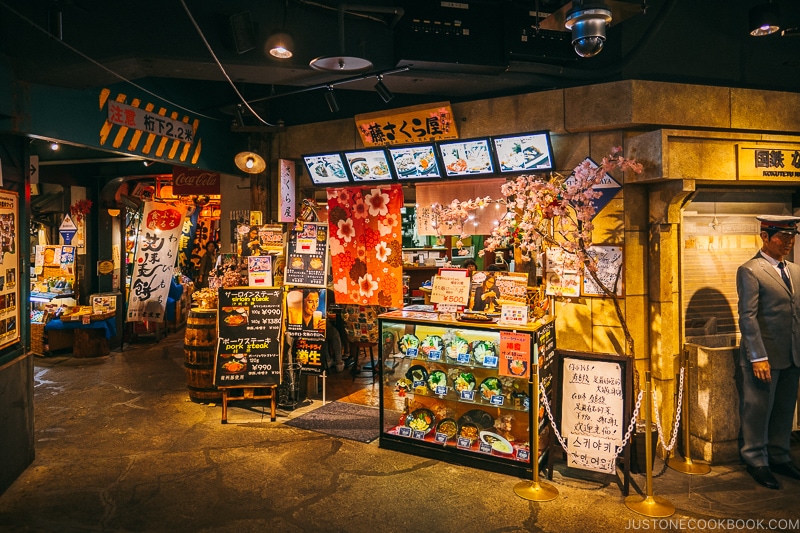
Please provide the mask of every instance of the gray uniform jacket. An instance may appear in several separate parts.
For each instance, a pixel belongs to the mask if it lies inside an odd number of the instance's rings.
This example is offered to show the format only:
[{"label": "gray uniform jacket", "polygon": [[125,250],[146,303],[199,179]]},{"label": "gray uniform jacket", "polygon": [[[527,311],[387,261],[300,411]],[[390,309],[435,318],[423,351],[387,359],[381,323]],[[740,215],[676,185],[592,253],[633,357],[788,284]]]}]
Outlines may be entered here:
[{"label": "gray uniform jacket", "polygon": [[742,339],[740,347],[741,363],[767,357],[771,367],[778,370],[790,367],[792,362],[800,367],[800,266],[786,261],[786,267],[792,280],[794,292],[790,291],[772,265],[759,254],[739,267],[737,271],[737,280],[739,323]]}]

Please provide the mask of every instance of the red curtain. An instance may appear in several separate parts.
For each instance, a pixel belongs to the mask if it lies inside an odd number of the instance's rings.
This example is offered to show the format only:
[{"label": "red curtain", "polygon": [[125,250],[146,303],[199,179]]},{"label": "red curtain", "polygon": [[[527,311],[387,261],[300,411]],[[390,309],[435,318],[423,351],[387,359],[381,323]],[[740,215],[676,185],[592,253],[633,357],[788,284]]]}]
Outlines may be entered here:
[{"label": "red curtain", "polygon": [[389,307],[402,307],[402,242],[401,209],[403,205],[402,185],[371,186],[328,189],[329,246],[330,250],[336,303],[343,304],[377,305]]}]

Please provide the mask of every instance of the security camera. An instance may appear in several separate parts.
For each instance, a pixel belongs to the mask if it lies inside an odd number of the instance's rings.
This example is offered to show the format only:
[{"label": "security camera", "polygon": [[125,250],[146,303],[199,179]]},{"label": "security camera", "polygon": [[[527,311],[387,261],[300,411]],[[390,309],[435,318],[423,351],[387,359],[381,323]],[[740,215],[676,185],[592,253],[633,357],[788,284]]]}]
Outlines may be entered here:
[{"label": "security camera", "polygon": [[572,31],[572,44],[576,53],[582,57],[592,57],[598,54],[603,48],[606,37],[606,27],[611,23],[612,17],[610,9],[601,2],[590,4],[578,4],[567,12],[565,23],[565,27]]}]

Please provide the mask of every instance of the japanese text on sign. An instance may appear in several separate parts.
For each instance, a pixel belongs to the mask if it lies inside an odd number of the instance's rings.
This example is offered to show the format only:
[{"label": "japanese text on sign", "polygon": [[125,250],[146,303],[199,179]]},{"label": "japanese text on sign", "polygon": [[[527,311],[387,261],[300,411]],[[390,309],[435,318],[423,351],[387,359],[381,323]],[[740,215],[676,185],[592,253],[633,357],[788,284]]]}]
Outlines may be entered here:
[{"label": "japanese text on sign", "polygon": [[777,178],[787,178],[800,179],[800,147],[796,146],[786,147],[787,146],[774,147],[738,145],[737,150],[738,160],[737,171],[739,180],[749,179],[756,180],[773,180]]},{"label": "japanese text on sign", "polygon": [[417,143],[435,140],[458,139],[458,134],[449,103],[439,103],[417,106],[396,110],[394,114],[388,115],[383,112],[364,114],[355,116],[356,125],[365,147]]},{"label": "japanese text on sign", "polygon": [[116,102],[109,102],[108,109],[108,122],[114,124],[153,134],[191,143],[194,137],[193,127],[189,124],[135,107]]},{"label": "japanese text on sign", "polygon": [[218,308],[219,338],[215,363],[214,382],[216,386],[251,386],[279,384],[281,373],[281,359],[282,294],[280,289],[249,289],[221,289],[219,293]]},{"label": "japanese text on sign", "polygon": [[430,301],[439,304],[452,304],[465,306],[469,303],[470,277],[459,277],[441,276],[437,275],[434,280]]},{"label": "japanese text on sign", "polygon": [[530,370],[531,354],[530,349],[531,337],[529,333],[525,333],[506,331],[500,331],[500,358],[499,373],[501,376],[524,377],[527,379],[530,377]]},{"label": "japanese text on sign", "polygon": [[[595,457],[610,457],[612,463],[616,453],[616,446],[620,446],[624,437],[623,402],[623,382],[621,366],[613,362],[565,358],[563,364],[562,425],[564,434],[571,435],[570,448],[573,440],[586,437],[596,440],[581,440],[585,445],[583,450]],[[569,466],[595,470],[596,465],[589,460],[589,464],[578,463]],[[608,446],[600,446],[601,441],[608,441],[614,445]]]}]

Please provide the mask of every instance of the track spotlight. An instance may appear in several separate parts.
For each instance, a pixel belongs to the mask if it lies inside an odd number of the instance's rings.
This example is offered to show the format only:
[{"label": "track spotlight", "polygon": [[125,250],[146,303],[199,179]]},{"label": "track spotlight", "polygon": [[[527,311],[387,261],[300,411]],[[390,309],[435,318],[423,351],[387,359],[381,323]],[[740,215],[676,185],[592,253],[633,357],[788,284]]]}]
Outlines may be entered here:
[{"label": "track spotlight", "polygon": [[387,103],[392,100],[394,96],[390,90],[386,86],[383,82],[383,78],[380,74],[377,78],[378,80],[374,87],[376,91],[384,102]]},{"label": "track spotlight", "polygon": [[766,36],[780,31],[780,11],[779,6],[771,1],[754,7],[749,11],[749,19],[750,23],[749,27],[751,36]]},{"label": "track spotlight", "polygon": [[339,106],[334,93],[333,86],[329,85],[325,94],[325,98],[331,113],[335,113],[339,111]]},{"label": "track spotlight", "polygon": [[272,34],[267,41],[266,48],[271,56],[281,59],[287,59],[292,57],[294,45],[292,38],[289,34],[283,31],[279,31]]},{"label": "track spotlight", "polygon": [[241,128],[244,127],[243,108],[242,104],[237,104],[235,108],[235,112],[236,122],[237,126]]}]

